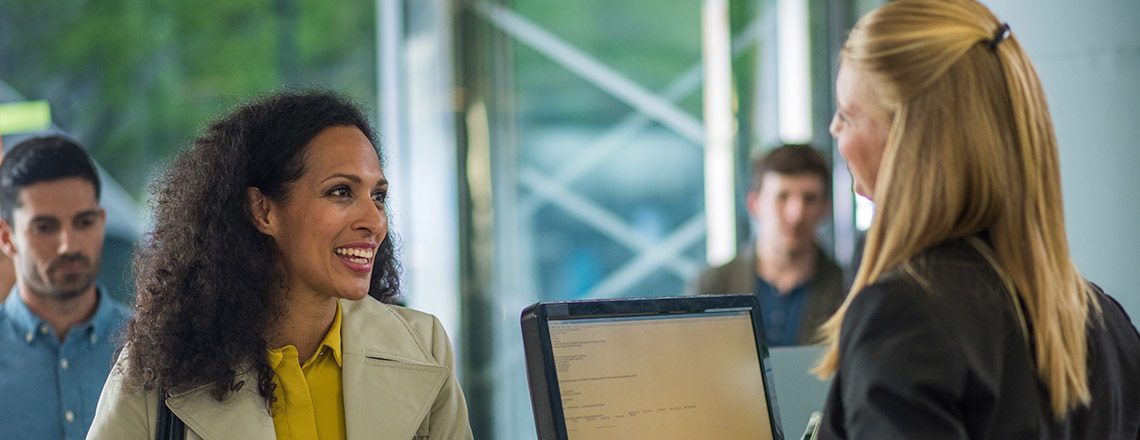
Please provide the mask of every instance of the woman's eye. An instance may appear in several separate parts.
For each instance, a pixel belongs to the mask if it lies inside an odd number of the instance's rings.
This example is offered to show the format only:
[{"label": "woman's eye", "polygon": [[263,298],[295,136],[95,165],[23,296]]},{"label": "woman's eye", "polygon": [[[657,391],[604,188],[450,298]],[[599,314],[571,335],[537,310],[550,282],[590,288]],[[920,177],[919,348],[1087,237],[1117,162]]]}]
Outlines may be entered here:
[{"label": "woman's eye", "polygon": [[347,187],[340,186],[334,188],[330,190],[328,194],[331,196],[340,197],[346,197],[350,196],[350,192]]},{"label": "woman's eye", "polygon": [[384,203],[386,199],[386,192],[382,191],[377,191],[372,194],[372,198],[373,202],[380,204]]}]

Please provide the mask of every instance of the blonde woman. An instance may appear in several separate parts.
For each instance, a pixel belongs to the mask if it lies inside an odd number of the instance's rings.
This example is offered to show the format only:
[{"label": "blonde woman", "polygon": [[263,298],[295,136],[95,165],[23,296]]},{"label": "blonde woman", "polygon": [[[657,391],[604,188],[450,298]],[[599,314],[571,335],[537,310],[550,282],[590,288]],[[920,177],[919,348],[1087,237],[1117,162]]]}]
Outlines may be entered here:
[{"label": "blonde woman", "polygon": [[984,6],[969,0],[901,0],[890,3],[862,18],[851,32],[841,54],[837,88],[837,112],[830,129],[855,178],[855,191],[876,201],[877,211],[850,297],[822,329],[828,345],[816,373],[835,376],[825,407],[822,437],[874,439],[1010,439],[1015,438],[1140,439],[1140,336],[1120,306],[1079,274],[1070,258],[1063,221],[1056,141],[1043,92],[1033,68],[1013,33]]}]

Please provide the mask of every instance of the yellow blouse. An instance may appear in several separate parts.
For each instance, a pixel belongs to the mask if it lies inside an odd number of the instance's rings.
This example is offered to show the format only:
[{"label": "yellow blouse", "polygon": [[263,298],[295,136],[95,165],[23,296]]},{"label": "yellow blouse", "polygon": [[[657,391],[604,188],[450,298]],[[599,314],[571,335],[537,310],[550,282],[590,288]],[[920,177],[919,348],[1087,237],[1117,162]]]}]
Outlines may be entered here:
[{"label": "yellow blouse", "polygon": [[274,381],[276,385],[275,396],[277,400],[273,407],[273,420],[277,440],[346,439],[341,362],[341,328],[342,312],[338,301],[335,318],[317,353],[300,366],[297,348],[291,345],[269,350],[269,362],[275,373]]}]

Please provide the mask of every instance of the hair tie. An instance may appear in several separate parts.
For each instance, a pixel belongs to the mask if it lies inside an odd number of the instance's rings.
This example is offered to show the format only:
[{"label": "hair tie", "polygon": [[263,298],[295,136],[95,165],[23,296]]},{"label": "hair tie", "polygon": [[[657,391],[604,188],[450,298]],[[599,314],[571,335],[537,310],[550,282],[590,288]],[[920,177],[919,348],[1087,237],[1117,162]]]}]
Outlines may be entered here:
[{"label": "hair tie", "polygon": [[1008,37],[1010,33],[1010,27],[1008,23],[1004,23],[995,33],[994,37],[988,44],[991,51],[995,51],[998,44]]}]

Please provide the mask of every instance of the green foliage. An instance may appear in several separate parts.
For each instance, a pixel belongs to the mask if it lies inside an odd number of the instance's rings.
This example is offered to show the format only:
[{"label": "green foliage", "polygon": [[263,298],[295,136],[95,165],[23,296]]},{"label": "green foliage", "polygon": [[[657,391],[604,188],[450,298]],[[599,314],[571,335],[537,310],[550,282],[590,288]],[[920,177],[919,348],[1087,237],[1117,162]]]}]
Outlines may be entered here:
[{"label": "green foliage", "polygon": [[375,8],[373,0],[322,1],[318,0],[43,0],[0,3],[0,79],[28,98],[50,100],[56,124],[86,144],[95,158],[141,202],[149,173],[187,143],[205,122],[253,95],[288,86],[314,86],[334,89],[373,106],[377,94],[375,82]]}]

